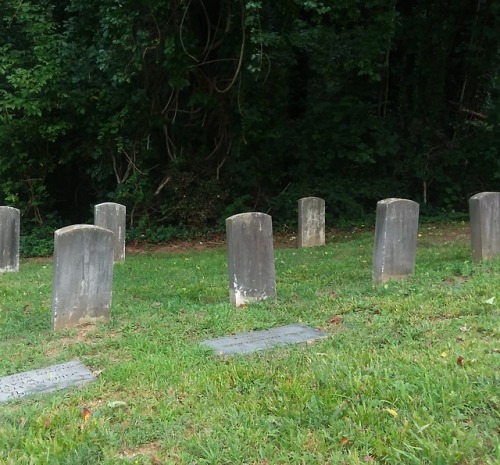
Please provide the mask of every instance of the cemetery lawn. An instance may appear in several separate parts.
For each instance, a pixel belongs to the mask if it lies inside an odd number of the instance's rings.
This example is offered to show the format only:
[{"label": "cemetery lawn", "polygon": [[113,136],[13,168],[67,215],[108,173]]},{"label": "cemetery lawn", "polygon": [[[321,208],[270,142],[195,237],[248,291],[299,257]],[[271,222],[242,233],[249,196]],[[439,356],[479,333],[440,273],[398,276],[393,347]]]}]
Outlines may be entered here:
[{"label": "cemetery lawn", "polygon": [[[49,259],[23,259],[19,273],[0,274],[0,377],[78,359],[98,375],[95,383],[0,405],[0,465],[42,464],[314,464],[475,464],[500,464],[499,419],[499,345],[500,260],[471,263],[468,224],[420,225],[416,272],[410,280],[374,285],[371,279],[373,231],[327,233],[327,246],[312,249],[276,248],[277,298],[238,309],[229,305],[226,255],[223,247],[177,253],[136,252],[114,268],[112,319],[108,322],[53,333],[50,328],[53,262]],[[251,330],[265,329],[299,322],[325,331],[329,337],[311,344],[284,347],[222,359],[199,344],[203,340]],[[85,407],[91,414],[81,415]]]}]

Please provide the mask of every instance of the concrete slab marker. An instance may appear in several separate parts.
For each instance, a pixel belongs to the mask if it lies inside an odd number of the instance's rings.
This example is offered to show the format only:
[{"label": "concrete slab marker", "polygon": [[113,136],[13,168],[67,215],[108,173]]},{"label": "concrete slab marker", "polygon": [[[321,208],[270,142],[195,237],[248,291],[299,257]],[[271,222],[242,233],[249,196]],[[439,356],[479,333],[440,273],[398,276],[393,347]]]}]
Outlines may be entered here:
[{"label": "concrete slab marker", "polygon": [[224,337],[202,341],[202,344],[215,350],[217,354],[226,356],[241,353],[247,353],[267,349],[272,347],[306,342],[327,337],[326,333],[302,324],[293,324],[267,330],[246,332]]},{"label": "concrete slab marker", "polygon": [[92,372],[80,361],[72,361],[70,362],[54,365],[41,369],[37,369],[0,378],[0,403],[19,399],[29,395],[47,393],[90,382],[96,379]]}]

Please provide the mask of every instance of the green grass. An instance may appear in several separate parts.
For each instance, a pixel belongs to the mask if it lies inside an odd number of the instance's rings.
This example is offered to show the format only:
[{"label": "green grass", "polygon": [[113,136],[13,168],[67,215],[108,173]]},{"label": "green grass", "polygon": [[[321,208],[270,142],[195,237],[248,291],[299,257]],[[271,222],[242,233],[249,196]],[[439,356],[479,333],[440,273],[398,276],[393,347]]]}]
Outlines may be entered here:
[{"label": "green grass", "polygon": [[[99,375],[96,382],[77,388],[0,405],[0,464],[416,464],[500,464],[498,371],[499,345],[500,260],[471,263],[466,225],[440,226],[422,225],[415,274],[411,279],[374,286],[370,278],[374,236],[369,231],[329,235],[326,247],[310,249],[276,249],[277,298],[237,309],[229,305],[225,249],[175,254],[136,254],[114,270],[112,320],[108,323],[51,333],[50,324],[52,264],[48,259],[23,259],[19,273],[0,274],[0,377],[78,358]],[[243,331],[263,329],[300,322],[325,330],[330,336],[322,341],[222,359],[198,345],[201,340]],[[84,421],[79,410],[84,406],[93,412],[92,417]]]}]

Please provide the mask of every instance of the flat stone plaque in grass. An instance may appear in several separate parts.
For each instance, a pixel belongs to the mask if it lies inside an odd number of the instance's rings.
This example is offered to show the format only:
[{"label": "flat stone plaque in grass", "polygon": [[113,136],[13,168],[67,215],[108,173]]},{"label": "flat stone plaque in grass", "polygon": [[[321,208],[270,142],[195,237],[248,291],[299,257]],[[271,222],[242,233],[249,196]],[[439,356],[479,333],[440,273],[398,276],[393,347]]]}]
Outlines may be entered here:
[{"label": "flat stone plaque in grass", "polygon": [[78,385],[95,380],[95,377],[89,369],[79,361],[73,361],[65,363],[54,365],[41,369],[33,370],[0,378],[0,403],[22,398],[28,395],[46,393]]},{"label": "flat stone plaque in grass", "polygon": [[316,329],[300,324],[295,324],[266,330],[247,332],[225,337],[202,341],[202,344],[215,350],[218,354],[227,356],[234,354],[252,352],[262,350],[276,346],[293,344],[305,342],[327,337],[325,333]]}]

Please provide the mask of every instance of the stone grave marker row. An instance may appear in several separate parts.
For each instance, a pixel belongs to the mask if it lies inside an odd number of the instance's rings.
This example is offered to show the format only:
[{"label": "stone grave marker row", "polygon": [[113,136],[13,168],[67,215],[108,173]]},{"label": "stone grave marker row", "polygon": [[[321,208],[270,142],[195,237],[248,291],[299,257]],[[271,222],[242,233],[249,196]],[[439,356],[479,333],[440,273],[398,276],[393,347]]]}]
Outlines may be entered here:
[{"label": "stone grave marker row", "polygon": [[[383,282],[389,279],[396,279],[411,275],[414,271],[417,243],[419,205],[415,202],[403,199],[386,199],[378,202],[377,206],[373,266],[372,273],[374,281]],[[500,256],[500,192],[483,192],[470,198],[469,203],[471,231],[471,241],[472,257],[474,261],[491,259]]]},{"label": "stone grave marker row", "polygon": [[[0,272],[15,272],[19,270],[20,221],[20,210],[6,206],[0,206]],[[96,226],[102,227],[111,230],[114,234],[113,242],[114,258],[114,262],[121,262],[125,260],[125,241],[126,219],[126,207],[117,203],[107,202],[95,206],[94,213],[94,222]]]},{"label": "stone grave marker row", "polygon": [[[52,326],[54,330],[75,326],[90,321],[109,319],[112,291],[113,262],[122,259],[122,235],[117,246],[115,238],[124,232],[124,210],[109,204],[96,207],[96,222],[107,226],[74,225],[55,231],[55,238]],[[237,306],[271,297],[276,294],[272,226],[272,221],[269,215],[254,212],[231,216],[226,220],[230,301]],[[375,281],[383,282],[389,279],[401,278],[414,273],[419,207],[417,203],[409,200],[391,198],[378,202],[372,275]],[[79,362],[69,363],[0,378],[0,403],[30,394],[48,392],[93,380],[93,374]],[[500,192],[485,192],[470,198],[472,252],[474,260],[494,258],[500,254]],[[292,325],[283,327],[209,340],[201,343],[224,355],[255,351],[278,345],[295,343],[324,337],[324,333],[303,325]],[[19,210],[0,206],[0,243],[2,271],[15,271],[19,267]],[[304,246],[321,245],[324,232],[324,204],[314,197],[299,200],[299,212],[308,207],[314,210],[302,223],[303,237],[298,242]],[[313,224],[311,234],[307,233],[308,227],[303,224]],[[311,241],[303,239],[309,236],[316,238]]]},{"label": "stone grave marker row", "polygon": [[[124,241],[123,237],[125,209],[117,204],[107,203],[96,207],[96,222],[108,226],[75,225],[55,231],[52,325],[54,330],[78,325],[90,321],[110,318],[113,261],[123,258]],[[268,214],[252,212],[232,216],[226,220],[229,291],[231,304],[238,306],[272,297],[276,294],[272,220]],[[377,203],[377,213],[372,273],[374,281],[381,282],[411,275],[414,271],[419,208],[416,202],[403,199],[385,199]],[[487,259],[498,255],[500,250],[500,193],[480,193],[470,199],[471,219],[471,239],[474,260]],[[8,243],[10,247],[3,246],[1,258],[3,270],[13,271],[18,269],[19,210],[8,207],[0,207],[1,233],[0,244]],[[300,212],[309,205],[316,212],[310,215],[316,225],[313,229],[324,233],[324,202],[316,198],[300,199]],[[319,241],[313,242],[319,244],[323,239],[319,233]],[[118,246],[115,238],[121,235]]]}]

